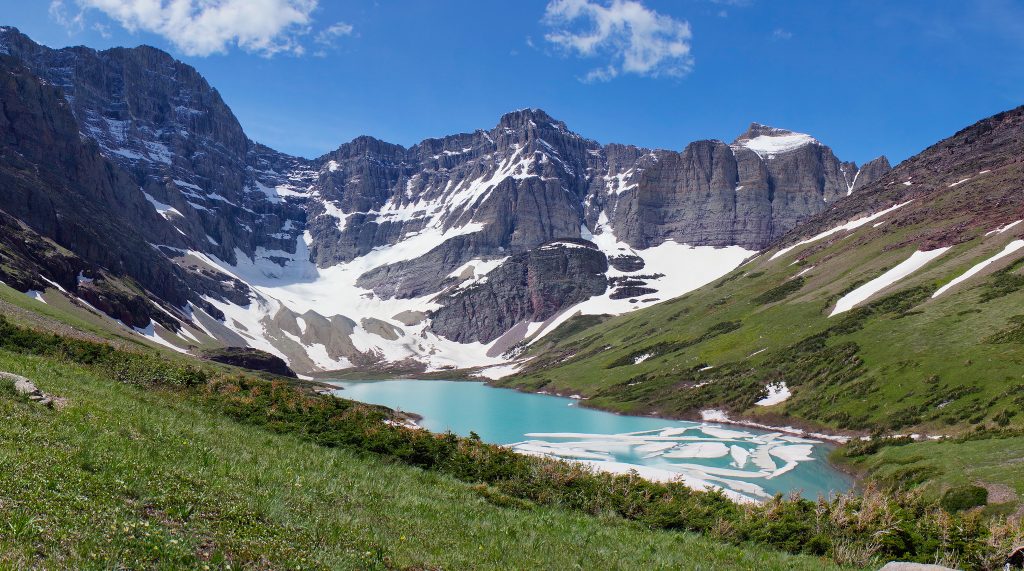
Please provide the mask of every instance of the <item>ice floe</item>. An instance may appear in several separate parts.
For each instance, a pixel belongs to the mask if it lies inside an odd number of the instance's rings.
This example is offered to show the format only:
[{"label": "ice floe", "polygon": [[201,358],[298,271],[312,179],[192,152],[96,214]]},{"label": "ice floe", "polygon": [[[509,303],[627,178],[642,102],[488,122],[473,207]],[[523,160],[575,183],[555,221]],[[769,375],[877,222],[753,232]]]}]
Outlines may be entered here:
[{"label": "ice floe", "polygon": [[677,481],[696,489],[721,489],[738,502],[760,501],[770,496],[763,487],[750,479],[770,480],[796,469],[800,463],[814,461],[814,445],[822,442],[777,432],[761,434],[703,423],[627,433],[605,434],[570,432],[530,433],[525,435],[529,440],[509,445],[511,449],[524,454],[580,462],[596,470],[619,474],[634,472],[641,477],[660,482]]}]

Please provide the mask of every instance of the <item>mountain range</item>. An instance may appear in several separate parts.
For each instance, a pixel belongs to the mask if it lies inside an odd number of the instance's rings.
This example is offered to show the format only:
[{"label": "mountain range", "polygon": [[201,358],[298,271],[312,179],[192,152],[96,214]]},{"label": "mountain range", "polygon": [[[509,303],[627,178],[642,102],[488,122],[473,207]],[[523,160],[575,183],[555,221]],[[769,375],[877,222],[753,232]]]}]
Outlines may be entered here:
[{"label": "mountain range", "polygon": [[196,70],[149,46],[98,51],[80,46],[56,50],[38,44],[12,27],[0,28],[0,225],[0,281],[41,301],[108,319],[111,326],[182,352],[225,346],[247,346],[277,355],[302,374],[351,368],[423,371],[501,365],[575,315],[620,315],[667,300],[717,279],[806,222],[849,202],[891,172],[884,156],[860,166],[839,159],[814,137],[754,123],[731,143],[698,140],[677,151],[598,143],[581,136],[539,109],[508,112],[490,129],[425,140],[409,148],[363,136],[315,159],[288,156],[251,140],[220,96]]},{"label": "mountain range", "polygon": [[982,120],[933,145],[804,223],[715,282],[665,303],[617,317],[595,317],[570,323],[529,348],[519,360],[518,373],[499,382],[531,390],[581,395],[591,405],[627,412],[716,419],[732,416],[775,426],[803,426],[866,433],[941,435],[977,429],[1019,426],[1024,393],[1020,370],[1024,360],[1024,257],[1024,194],[1024,106]]}]

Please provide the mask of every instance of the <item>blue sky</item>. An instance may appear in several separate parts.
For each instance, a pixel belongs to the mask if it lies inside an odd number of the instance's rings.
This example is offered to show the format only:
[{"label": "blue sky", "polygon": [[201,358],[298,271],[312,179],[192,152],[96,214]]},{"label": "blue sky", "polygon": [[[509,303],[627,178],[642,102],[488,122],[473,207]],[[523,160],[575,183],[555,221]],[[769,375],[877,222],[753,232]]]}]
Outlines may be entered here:
[{"label": "blue sky", "polygon": [[145,43],[159,47],[197,68],[224,97],[251,138],[286,152],[313,157],[363,133],[408,146],[428,137],[492,127],[503,112],[525,107],[541,107],[577,132],[604,143],[617,142],[676,150],[703,137],[730,141],[753,121],[810,133],[833,148],[841,159],[862,162],[884,153],[897,162],[978,119],[1024,103],[1024,3],[1007,0],[948,1],[602,0],[433,1],[367,0],[64,0],[31,2],[0,0],[0,24],[13,25],[42,43],[55,47],[82,44],[98,48]]}]

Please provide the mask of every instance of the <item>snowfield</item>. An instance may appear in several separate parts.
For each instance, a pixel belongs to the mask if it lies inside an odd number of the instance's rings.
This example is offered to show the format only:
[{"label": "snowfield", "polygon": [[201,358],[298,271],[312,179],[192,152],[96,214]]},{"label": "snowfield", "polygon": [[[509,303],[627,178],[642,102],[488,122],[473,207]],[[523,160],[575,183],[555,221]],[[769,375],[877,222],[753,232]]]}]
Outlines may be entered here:
[{"label": "snowfield", "polygon": [[773,155],[792,151],[809,144],[818,144],[818,141],[809,135],[800,133],[792,133],[780,135],[762,135],[740,143],[740,145],[753,151],[763,158],[773,158]]}]

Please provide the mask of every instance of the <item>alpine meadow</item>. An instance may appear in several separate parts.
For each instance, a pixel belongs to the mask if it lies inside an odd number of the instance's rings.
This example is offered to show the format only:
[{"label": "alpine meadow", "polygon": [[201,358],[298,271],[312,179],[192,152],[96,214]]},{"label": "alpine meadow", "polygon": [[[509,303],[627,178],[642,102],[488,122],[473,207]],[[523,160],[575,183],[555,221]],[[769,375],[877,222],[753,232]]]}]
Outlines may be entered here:
[{"label": "alpine meadow", "polygon": [[772,3],[761,0],[535,0],[519,3],[279,0],[57,0],[29,3],[0,3],[0,569],[373,569],[1024,570],[1024,71],[1023,6],[1006,1]]}]

